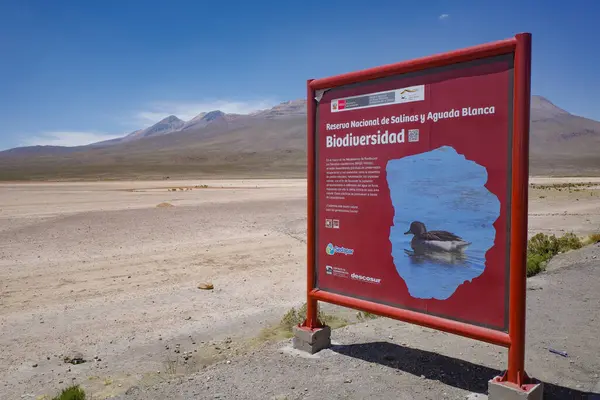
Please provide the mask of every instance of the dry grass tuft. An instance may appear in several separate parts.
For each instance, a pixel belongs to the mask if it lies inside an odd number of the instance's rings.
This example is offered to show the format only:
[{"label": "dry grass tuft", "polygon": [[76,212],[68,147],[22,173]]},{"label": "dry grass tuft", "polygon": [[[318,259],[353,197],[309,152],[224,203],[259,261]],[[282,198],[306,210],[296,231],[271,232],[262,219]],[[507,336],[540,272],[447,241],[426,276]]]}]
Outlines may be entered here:
[{"label": "dry grass tuft", "polygon": [[[282,318],[279,324],[263,329],[259,336],[258,340],[262,342],[276,341],[293,337],[293,327],[297,326],[303,322],[306,316],[306,310],[307,306],[305,302],[298,310],[291,308]],[[319,310],[318,317],[322,323],[331,327],[331,329],[336,329],[348,325],[348,321],[342,317],[326,314]]]},{"label": "dry grass tuft", "polygon": [[52,400],[84,400],[86,399],[86,395],[84,391],[78,386],[72,386],[70,387],[65,389],[56,397]]},{"label": "dry grass tuft", "polygon": [[356,315],[357,320],[360,322],[364,322],[369,320],[378,318],[379,316],[375,314],[370,313],[365,311],[358,311]]},{"label": "dry grass tuft", "polygon": [[586,237],[585,244],[595,244],[600,242],[600,233],[596,233],[589,235],[587,239]]}]

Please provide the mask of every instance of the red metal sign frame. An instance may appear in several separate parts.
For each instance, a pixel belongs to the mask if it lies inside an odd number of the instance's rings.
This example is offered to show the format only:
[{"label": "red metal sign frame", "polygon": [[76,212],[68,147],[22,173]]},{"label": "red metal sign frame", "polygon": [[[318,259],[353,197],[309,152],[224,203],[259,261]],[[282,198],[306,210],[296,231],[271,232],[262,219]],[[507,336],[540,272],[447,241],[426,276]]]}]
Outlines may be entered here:
[{"label": "red metal sign frame", "polygon": [[[307,255],[307,316],[302,326],[307,329],[316,329],[323,326],[318,319],[317,302],[321,301],[368,312],[394,319],[451,333],[509,348],[508,367],[504,379],[521,387],[528,380],[524,369],[526,296],[526,256],[528,201],[528,170],[531,68],[531,33],[521,33],[512,38],[431,56],[316,80],[307,80],[307,194],[308,198]],[[367,301],[322,290],[315,287],[316,183],[316,129],[315,122],[317,105],[315,99],[315,91],[381,78],[507,54],[514,54],[514,69],[512,139],[511,226],[510,241],[509,320],[508,333],[435,316]]]}]

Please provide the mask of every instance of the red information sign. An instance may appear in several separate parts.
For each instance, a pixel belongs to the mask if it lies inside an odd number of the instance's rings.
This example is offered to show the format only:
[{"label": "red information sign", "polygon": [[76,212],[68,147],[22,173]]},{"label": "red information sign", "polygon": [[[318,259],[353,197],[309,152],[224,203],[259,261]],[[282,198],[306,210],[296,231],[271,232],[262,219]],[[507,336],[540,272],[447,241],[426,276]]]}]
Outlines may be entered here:
[{"label": "red information sign", "polygon": [[309,180],[308,312],[306,326],[317,327],[316,300],[330,302],[471,337],[509,347],[514,368],[509,368],[509,380],[518,382],[522,378],[525,302],[525,260],[526,240],[530,63],[530,35],[524,34],[512,39],[427,58],[310,82],[308,86]]},{"label": "red information sign", "polygon": [[508,203],[511,159],[510,152],[513,64],[511,54],[488,59],[432,69],[410,76],[398,75],[348,87],[334,88],[324,93],[319,103],[316,121],[317,133],[317,194],[316,287],[323,290],[499,329],[507,329],[507,309],[508,244],[510,208]]}]

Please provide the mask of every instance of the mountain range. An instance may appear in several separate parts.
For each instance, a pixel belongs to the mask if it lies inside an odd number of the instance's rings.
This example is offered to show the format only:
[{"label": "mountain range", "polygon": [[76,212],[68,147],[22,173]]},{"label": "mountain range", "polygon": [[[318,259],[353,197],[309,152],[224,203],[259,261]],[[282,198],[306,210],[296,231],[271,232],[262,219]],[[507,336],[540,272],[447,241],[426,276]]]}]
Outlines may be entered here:
[{"label": "mountain range", "polygon": [[[189,121],[184,121],[173,115],[167,117],[148,128],[137,130],[121,138],[78,147],[40,146],[22,147],[0,152],[0,180],[139,179],[206,177],[269,177],[304,177],[306,168],[306,100],[300,99],[282,103],[272,108],[249,114],[227,114],[218,110],[201,113]],[[569,176],[600,175],[600,122],[573,115],[540,96],[531,97],[530,173],[536,175],[556,175]]]}]

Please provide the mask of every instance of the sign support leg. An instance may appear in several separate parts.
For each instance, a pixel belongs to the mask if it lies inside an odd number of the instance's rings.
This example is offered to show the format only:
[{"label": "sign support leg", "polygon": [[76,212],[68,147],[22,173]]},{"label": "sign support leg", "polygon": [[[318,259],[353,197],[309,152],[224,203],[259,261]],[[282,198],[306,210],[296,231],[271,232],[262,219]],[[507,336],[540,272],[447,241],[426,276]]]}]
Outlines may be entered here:
[{"label": "sign support leg", "polygon": [[505,374],[490,381],[488,387],[490,400],[510,398],[537,399],[543,399],[543,387],[541,383],[534,383],[525,371],[524,363],[525,359],[526,285],[527,224],[528,212],[528,178],[529,146],[530,102],[531,44],[531,34],[517,34],[516,38],[517,42],[515,54],[514,95],[513,150],[512,192],[511,239],[510,270],[509,324],[509,335],[511,339],[508,355],[508,368]]},{"label": "sign support leg", "polygon": [[322,328],[323,326],[321,322],[318,318],[318,305],[317,300],[312,299],[309,295],[307,302],[307,312],[306,319],[303,325],[305,327],[312,329]]},{"label": "sign support leg", "polygon": [[311,297],[310,292],[314,288],[315,280],[315,247],[314,249],[316,226],[315,183],[316,179],[315,158],[315,153],[314,155],[316,128],[314,124],[316,111],[315,92],[310,85],[313,79],[307,80],[307,151],[308,155],[307,170],[307,266],[307,312],[306,319],[301,326],[311,329],[319,328],[322,326],[318,318],[318,307],[317,300]]},{"label": "sign support leg", "polygon": [[318,318],[318,301],[310,295],[315,285],[316,262],[315,251],[316,214],[315,199],[315,182],[316,178],[315,159],[315,132],[316,128],[314,124],[316,111],[315,92],[310,86],[311,80],[307,80],[307,183],[307,296],[306,318],[303,323],[294,328],[293,348],[313,354],[331,345],[331,327],[324,326]]},{"label": "sign support leg", "polygon": [[511,265],[509,309],[509,334],[511,338],[511,345],[509,349],[507,380],[519,386],[525,384],[524,354],[526,309],[525,297],[526,293],[526,267],[528,200],[528,179],[530,104],[531,34],[521,34],[516,37],[517,43],[515,54],[515,62],[514,121],[513,130],[514,134],[513,153],[513,182],[512,197],[514,208],[512,212],[512,232],[510,261]]}]

